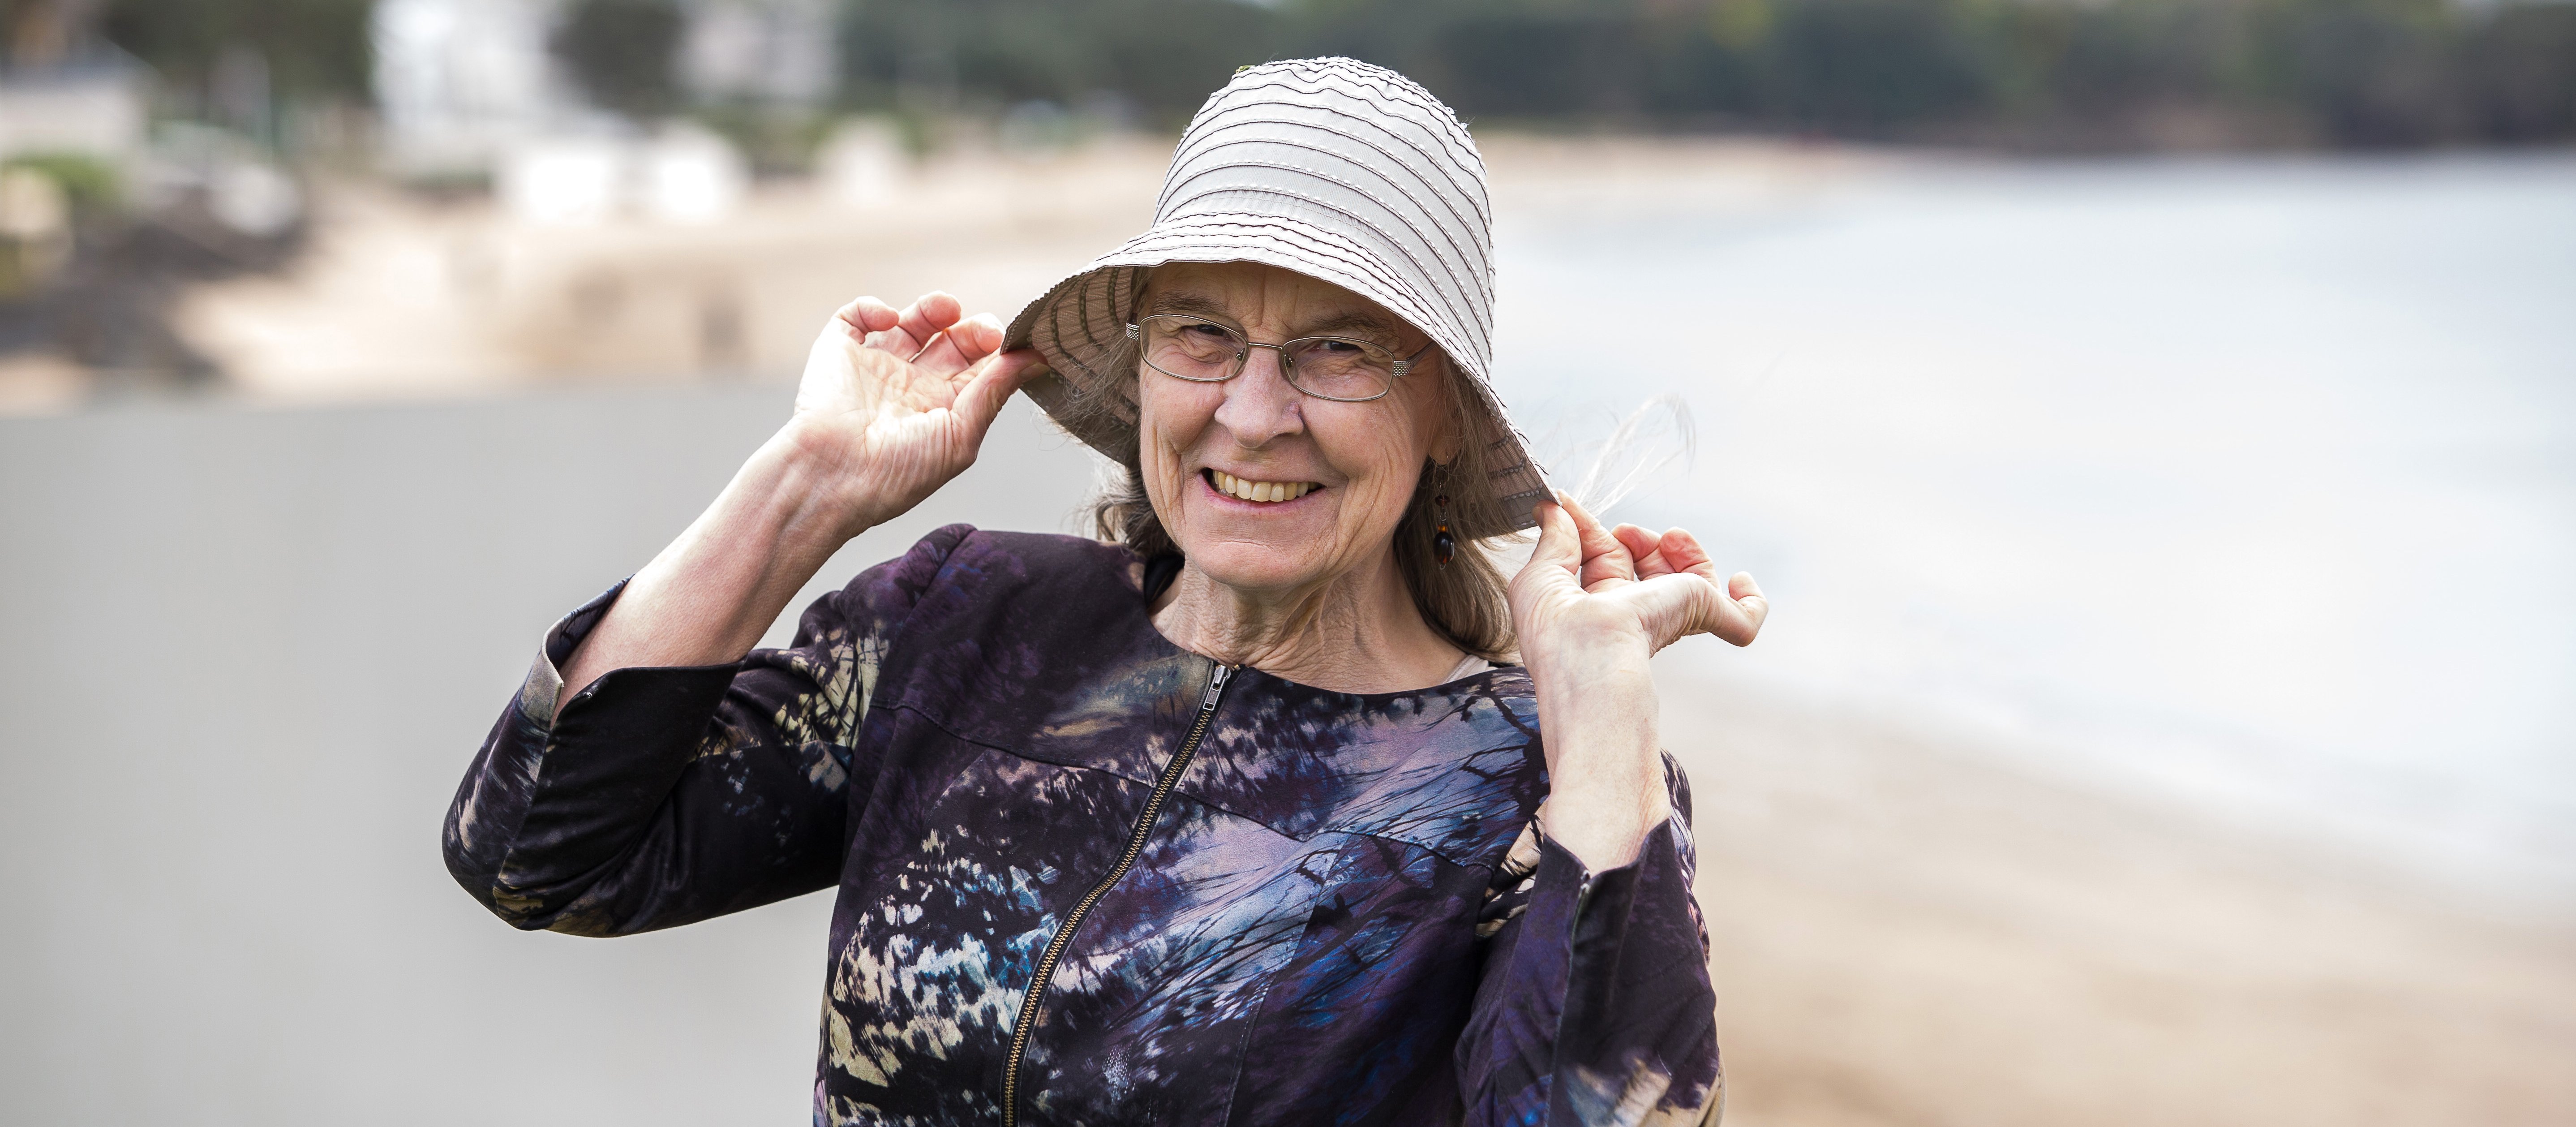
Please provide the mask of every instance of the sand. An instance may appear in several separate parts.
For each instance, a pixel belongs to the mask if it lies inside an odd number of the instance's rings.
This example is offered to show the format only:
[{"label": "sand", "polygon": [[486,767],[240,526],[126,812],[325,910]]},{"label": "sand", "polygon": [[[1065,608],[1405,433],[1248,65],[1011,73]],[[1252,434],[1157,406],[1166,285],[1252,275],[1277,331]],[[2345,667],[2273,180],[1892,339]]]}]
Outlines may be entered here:
[{"label": "sand", "polygon": [[589,225],[532,225],[515,220],[487,198],[439,202],[367,182],[332,182],[318,194],[320,223],[308,253],[285,272],[199,287],[182,304],[176,318],[180,333],[220,365],[236,392],[271,403],[466,396],[515,387],[772,378],[797,372],[818,329],[838,306],[864,293],[901,304],[934,288],[953,292],[972,310],[1010,316],[1020,302],[1147,225],[1168,142],[1126,139],[1039,161],[969,153],[912,169],[881,201],[853,206],[816,184],[789,181],[761,184],[737,213],[719,221],[680,225],[629,216]]},{"label": "sand", "polygon": [[1780,703],[1711,668],[1751,664],[1754,652],[1664,669],[1665,733],[1694,777],[1703,905],[1710,920],[1733,1122],[1757,1127],[1922,1124],[2566,1124],[2576,1112],[2576,925],[2538,906],[2481,903],[2288,840],[2267,839],[2174,809],[2037,777],[1992,754],[1842,711]]},{"label": "sand", "polygon": [[[1115,136],[1070,152],[1014,156],[973,149],[948,154],[907,169],[870,202],[849,203],[821,184],[787,180],[759,184],[736,213],[718,221],[679,225],[627,215],[584,226],[518,222],[488,198],[438,201],[366,181],[326,181],[316,192],[317,228],[308,251],[285,271],[194,288],[175,313],[177,332],[220,366],[234,392],[272,403],[445,397],[578,382],[675,382],[794,373],[825,316],[861,293],[901,302],[934,288],[956,293],[969,309],[1009,317],[1027,298],[1147,226],[1171,139]],[[1846,148],[1743,142],[1502,138],[1485,145],[1503,221],[1568,206],[1597,210],[1684,200],[1703,209],[1755,208],[1856,178],[1906,158]]]}]

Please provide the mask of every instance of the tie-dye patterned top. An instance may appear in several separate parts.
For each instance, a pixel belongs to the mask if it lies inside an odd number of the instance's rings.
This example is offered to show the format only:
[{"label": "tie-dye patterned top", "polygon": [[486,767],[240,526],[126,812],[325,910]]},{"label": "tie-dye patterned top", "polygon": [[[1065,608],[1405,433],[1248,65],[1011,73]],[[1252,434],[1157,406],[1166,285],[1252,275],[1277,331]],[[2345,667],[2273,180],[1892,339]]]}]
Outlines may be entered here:
[{"label": "tie-dye patterned top", "polygon": [[1596,873],[1531,828],[1547,779],[1527,675],[1507,666],[1420,691],[1361,695],[1316,689],[1177,649],[1150,622],[1144,565],[1123,549],[1082,540],[948,527],[812,605],[792,646],[716,667],[617,669],[559,704],[559,667],[618,594],[613,589],[555,626],[529,679],[473,761],[445,825],[447,864],[466,890],[513,926],[605,937],[682,924],[826,888],[837,888],[814,1100],[816,1124],[1671,1124],[1709,1121],[1722,1101],[1705,933],[1692,897],[1687,790],[1667,760],[1676,811],[1629,866]]}]

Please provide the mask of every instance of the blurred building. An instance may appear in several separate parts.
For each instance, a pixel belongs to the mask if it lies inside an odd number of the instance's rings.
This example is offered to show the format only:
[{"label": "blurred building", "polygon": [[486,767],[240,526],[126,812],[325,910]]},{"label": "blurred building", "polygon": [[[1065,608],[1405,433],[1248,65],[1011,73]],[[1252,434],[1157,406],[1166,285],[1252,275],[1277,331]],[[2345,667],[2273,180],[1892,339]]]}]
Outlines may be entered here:
[{"label": "blurred building", "polygon": [[0,160],[28,154],[74,154],[110,159],[128,156],[143,147],[147,124],[146,71],[121,54],[110,50],[79,60],[41,68],[13,66],[0,71]]},{"label": "blurred building", "polygon": [[[375,92],[384,127],[384,153],[393,170],[414,177],[495,173],[521,147],[571,135],[590,145],[630,130],[588,100],[548,43],[576,4],[557,0],[377,0],[371,24]],[[678,85],[695,103],[748,102],[803,108],[820,107],[831,95],[837,67],[832,10],[826,0],[683,0],[682,33],[669,64]]]},{"label": "blurred building", "polygon": [[679,72],[684,88],[693,96],[706,101],[739,100],[808,108],[822,105],[833,93],[838,63],[833,9],[828,0],[700,0],[689,7],[680,51]]},{"label": "blurred building", "polygon": [[375,58],[373,81],[383,128],[384,157],[396,171],[413,175],[487,173],[510,147],[543,132],[578,105],[572,90],[550,61],[545,39],[556,5],[550,0],[380,0],[374,7],[370,31]]}]

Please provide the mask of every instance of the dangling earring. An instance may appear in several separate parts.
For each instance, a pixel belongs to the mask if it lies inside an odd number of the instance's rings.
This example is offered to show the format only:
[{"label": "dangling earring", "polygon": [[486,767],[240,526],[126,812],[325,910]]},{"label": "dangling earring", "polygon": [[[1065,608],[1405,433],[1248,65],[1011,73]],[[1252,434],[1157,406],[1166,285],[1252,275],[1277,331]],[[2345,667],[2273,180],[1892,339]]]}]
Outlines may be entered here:
[{"label": "dangling earring", "polygon": [[1449,497],[1444,493],[1435,495],[1435,510],[1436,530],[1433,537],[1433,550],[1435,562],[1445,568],[1454,557],[1455,539],[1450,528],[1448,512]]}]

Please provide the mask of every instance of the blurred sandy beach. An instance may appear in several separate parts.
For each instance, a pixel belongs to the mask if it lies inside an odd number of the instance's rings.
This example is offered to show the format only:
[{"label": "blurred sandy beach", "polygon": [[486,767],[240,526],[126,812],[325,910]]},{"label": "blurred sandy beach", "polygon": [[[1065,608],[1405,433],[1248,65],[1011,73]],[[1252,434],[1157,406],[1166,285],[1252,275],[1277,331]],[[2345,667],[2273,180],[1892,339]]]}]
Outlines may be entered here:
[{"label": "blurred sandy beach", "polygon": [[2000,768],[1990,754],[1909,732],[1903,724],[1801,710],[1714,677],[1668,677],[1666,735],[1691,768],[1730,1092],[1729,1122],[1758,1125],[2038,1124],[2563,1124],[2576,1104],[2576,930],[2564,916],[2535,918],[2397,879],[2290,842],[2223,830],[2175,809],[2133,804]]},{"label": "blurred sandy beach", "polygon": [[[443,397],[568,382],[793,377],[823,316],[862,292],[900,301],[937,287],[1001,315],[1147,224],[1171,142],[1117,133],[1064,151],[1019,152],[975,146],[888,170],[879,182],[854,188],[806,178],[765,182],[720,220],[670,224],[627,213],[588,223],[531,223],[489,195],[442,200],[361,178],[324,182],[314,204],[319,217],[313,244],[287,269],[192,288],[173,315],[177,331],[227,373],[227,392],[270,403]],[[1552,140],[1504,136],[1487,147],[1505,217],[1523,208],[1674,203],[1720,208],[1762,207],[1897,159],[1842,147],[1715,141]],[[15,396],[0,388],[0,407],[61,405],[71,390],[28,367]]]},{"label": "blurred sandy beach", "polygon": [[[210,1122],[702,1122],[794,1118],[804,1106],[825,904],[819,896],[684,932],[601,944],[509,933],[446,883],[434,838],[452,784],[550,618],[650,558],[786,411],[795,370],[820,321],[848,297],[945,288],[1000,314],[1145,224],[1168,143],[1125,138],[1042,159],[971,153],[920,167],[858,204],[803,185],[763,187],[735,217],[706,225],[521,228],[489,202],[445,202],[352,184],[318,196],[316,242],[293,268],[192,290],[177,325],[230,375],[220,396],[82,407],[22,372],[19,416],[0,427],[0,738],[16,781],[0,804],[6,894],[27,923],[0,941],[0,1007],[12,1012],[0,1082],[18,1122],[94,1122],[186,1101]],[[2152,794],[2035,770],[1958,726],[1766,679],[1764,644],[1739,653],[1705,642],[1661,658],[1667,741],[1690,768],[1733,1122],[1758,1127],[2064,1124],[2568,1124],[2576,1107],[2576,906],[2555,895],[2508,897]],[[1795,200],[1868,186],[1926,158],[1895,151],[1780,143],[1503,138],[1486,142],[1506,241],[1551,213],[1754,215],[1766,229],[1805,222]],[[1090,482],[1089,458],[1020,404],[1000,424],[983,463],[919,512],[852,545],[818,579],[817,592],[947,520],[1060,531]],[[1785,596],[1771,633],[1794,634],[1810,609]],[[144,827],[100,838],[109,816]],[[1616,288],[1611,275],[1552,284]]]}]

